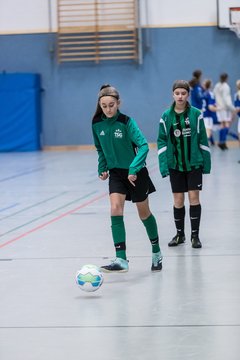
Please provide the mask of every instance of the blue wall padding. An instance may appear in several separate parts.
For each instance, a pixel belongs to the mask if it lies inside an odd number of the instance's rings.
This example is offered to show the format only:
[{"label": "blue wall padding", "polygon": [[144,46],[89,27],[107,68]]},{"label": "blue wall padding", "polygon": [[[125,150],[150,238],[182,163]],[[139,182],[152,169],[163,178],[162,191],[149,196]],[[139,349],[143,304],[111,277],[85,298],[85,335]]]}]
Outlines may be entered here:
[{"label": "blue wall padding", "polygon": [[6,73],[2,73],[0,76],[0,152],[21,151],[35,151],[41,149],[40,136],[41,138],[41,103],[40,99],[41,93],[40,78],[40,74],[22,73],[14,73],[10,74]]}]

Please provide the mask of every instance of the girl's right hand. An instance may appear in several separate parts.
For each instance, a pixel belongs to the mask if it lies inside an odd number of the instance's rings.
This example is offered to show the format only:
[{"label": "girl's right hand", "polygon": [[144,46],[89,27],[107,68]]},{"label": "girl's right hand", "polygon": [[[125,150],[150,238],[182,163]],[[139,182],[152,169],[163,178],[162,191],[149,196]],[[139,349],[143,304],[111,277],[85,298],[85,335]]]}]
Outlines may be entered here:
[{"label": "girl's right hand", "polygon": [[106,180],[108,177],[108,172],[103,172],[100,176],[99,174],[99,178],[102,180]]}]

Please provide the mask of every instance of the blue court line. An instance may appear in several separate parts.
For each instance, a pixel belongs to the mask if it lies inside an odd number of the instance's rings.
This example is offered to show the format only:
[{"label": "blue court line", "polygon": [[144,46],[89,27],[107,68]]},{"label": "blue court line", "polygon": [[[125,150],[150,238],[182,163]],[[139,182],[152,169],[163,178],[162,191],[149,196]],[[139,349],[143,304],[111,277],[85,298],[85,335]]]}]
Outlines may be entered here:
[{"label": "blue court line", "polygon": [[39,168],[38,168],[30,170],[20,173],[4,178],[0,179],[0,182],[4,182],[10,180],[20,177],[30,174],[40,171],[44,169],[45,169],[45,167],[41,167]]},{"label": "blue court line", "polygon": [[7,207],[0,209],[0,212],[2,212],[6,210],[10,209],[20,204],[18,203],[14,203],[16,204],[13,204]]},{"label": "blue court line", "polygon": [[43,204],[54,199],[63,195],[69,192],[66,191],[64,192],[62,192],[56,195],[49,198],[43,200],[32,205],[22,209],[16,212],[9,215],[7,215],[4,217],[0,218],[0,222],[1,221],[8,218],[16,215],[23,212],[35,207],[41,204]]},{"label": "blue court line", "polygon": [[0,234],[0,237],[2,237],[10,233],[20,229],[23,227],[28,225],[54,213],[67,207],[68,206],[73,204],[77,202],[85,199],[96,193],[97,193],[97,191],[93,191],[93,192],[87,194],[66,204],[63,205],[49,212],[42,215],[27,222],[8,231],[4,233]]}]

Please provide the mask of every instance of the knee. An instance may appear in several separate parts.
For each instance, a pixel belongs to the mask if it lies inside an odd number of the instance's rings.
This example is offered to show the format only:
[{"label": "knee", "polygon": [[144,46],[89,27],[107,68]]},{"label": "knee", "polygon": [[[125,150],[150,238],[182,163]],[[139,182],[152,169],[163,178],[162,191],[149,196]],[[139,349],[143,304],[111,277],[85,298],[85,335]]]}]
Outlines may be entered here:
[{"label": "knee", "polygon": [[199,205],[200,201],[199,203],[199,197],[197,196],[195,197],[193,197],[189,198],[189,204],[193,206],[198,205]]},{"label": "knee", "polygon": [[115,204],[111,206],[111,216],[122,216],[123,214],[123,209],[121,205],[119,204]]},{"label": "knee", "polygon": [[189,202],[190,206],[195,206],[200,205],[200,204],[199,200],[195,200],[194,202],[193,200]]},{"label": "knee", "polygon": [[138,212],[139,218],[142,220],[146,220],[151,214],[150,210],[148,209],[143,210],[141,209],[142,210]]},{"label": "knee", "polygon": [[174,198],[174,206],[177,208],[182,208],[184,205],[184,198],[180,197],[176,198]]},{"label": "knee", "polygon": [[149,207],[148,198],[147,200],[141,203],[136,203],[138,214],[140,219],[143,220],[147,219],[151,214],[151,211]]},{"label": "knee", "polygon": [[182,208],[184,205],[184,201],[174,201],[174,207],[177,208]]},{"label": "knee", "polygon": [[178,208],[182,208],[184,205],[184,199],[185,201],[184,193],[175,193],[173,194],[174,200],[174,207]]}]

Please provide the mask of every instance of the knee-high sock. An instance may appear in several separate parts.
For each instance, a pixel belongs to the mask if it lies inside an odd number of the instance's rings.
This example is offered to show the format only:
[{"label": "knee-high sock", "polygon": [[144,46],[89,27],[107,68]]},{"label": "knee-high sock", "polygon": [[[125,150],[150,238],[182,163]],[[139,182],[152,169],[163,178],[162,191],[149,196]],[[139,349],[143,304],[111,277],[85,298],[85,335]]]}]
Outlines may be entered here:
[{"label": "knee-high sock", "polygon": [[152,213],[147,219],[142,220],[143,223],[145,227],[150,241],[152,246],[152,252],[155,253],[159,252],[160,250],[158,232],[157,223],[155,218]]},{"label": "knee-high sock", "polygon": [[226,127],[220,130],[220,139],[221,137],[220,143],[224,143],[225,144],[226,142],[229,129],[229,128]]},{"label": "knee-high sock", "polygon": [[220,144],[225,143],[226,139],[225,134],[224,136],[225,130],[225,128],[221,128],[219,131],[219,142]]},{"label": "knee-high sock", "polygon": [[177,208],[174,206],[173,210],[174,214],[174,218],[175,224],[177,230],[177,234],[183,236],[185,235],[185,206],[184,206],[181,208]]},{"label": "knee-high sock", "polygon": [[201,217],[201,205],[199,204],[197,205],[190,205],[189,214],[190,214],[191,228],[191,235],[195,235],[198,236],[199,232],[200,221]]},{"label": "knee-high sock", "polygon": [[225,142],[226,142],[229,131],[229,128],[227,127],[226,126],[224,134],[225,138]]},{"label": "knee-high sock", "polygon": [[125,227],[124,223],[123,216],[111,216],[111,225],[112,235],[116,252],[116,257],[118,257],[126,260],[126,236]]},{"label": "knee-high sock", "polygon": [[210,135],[209,139],[208,139],[211,144],[214,145],[214,139],[213,135]]}]

